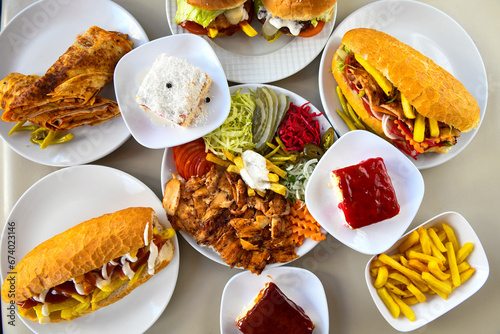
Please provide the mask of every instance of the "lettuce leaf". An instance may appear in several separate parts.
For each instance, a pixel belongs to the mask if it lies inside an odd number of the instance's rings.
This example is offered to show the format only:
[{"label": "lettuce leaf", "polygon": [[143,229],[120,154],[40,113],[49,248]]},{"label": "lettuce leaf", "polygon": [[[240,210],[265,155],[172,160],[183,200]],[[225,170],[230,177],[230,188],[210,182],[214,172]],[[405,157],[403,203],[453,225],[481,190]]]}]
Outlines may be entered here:
[{"label": "lettuce leaf", "polygon": [[214,11],[204,10],[200,8],[189,5],[185,0],[177,0],[177,9],[176,14],[174,20],[178,24],[184,21],[193,21],[201,25],[205,28],[218,16],[226,10],[220,10]]}]

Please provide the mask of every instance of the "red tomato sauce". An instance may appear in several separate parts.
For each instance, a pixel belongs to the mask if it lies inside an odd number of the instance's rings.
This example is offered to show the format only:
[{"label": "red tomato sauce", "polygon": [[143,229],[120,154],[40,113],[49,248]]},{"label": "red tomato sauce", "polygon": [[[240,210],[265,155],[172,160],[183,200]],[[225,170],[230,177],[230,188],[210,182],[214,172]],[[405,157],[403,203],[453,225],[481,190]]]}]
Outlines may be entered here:
[{"label": "red tomato sauce", "polygon": [[364,227],[393,217],[399,213],[400,209],[392,183],[387,171],[385,164],[382,158],[378,157],[363,161],[358,164],[335,170],[333,172],[339,179],[339,188],[341,189],[344,199],[338,206],[344,213],[347,224],[353,229]]}]

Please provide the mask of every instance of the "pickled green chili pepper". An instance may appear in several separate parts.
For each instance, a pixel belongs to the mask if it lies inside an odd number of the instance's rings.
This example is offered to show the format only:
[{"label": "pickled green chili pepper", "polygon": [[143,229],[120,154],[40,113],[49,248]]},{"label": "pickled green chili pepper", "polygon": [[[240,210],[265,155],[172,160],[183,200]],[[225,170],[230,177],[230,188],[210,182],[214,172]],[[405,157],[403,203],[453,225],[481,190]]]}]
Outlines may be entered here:
[{"label": "pickled green chili pepper", "polygon": [[321,138],[320,147],[326,152],[332,145],[335,139],[335,133],[332,127],[330,127],[323,135]]},{"label": "pickled green chili pepper", "polygon": [[307,159],[318,159],[318,160],[323,156],[324,152],[322,148],[312,143],[306,143],[308,144],[304,145],[304,151],[303,149],[304,155]]}]

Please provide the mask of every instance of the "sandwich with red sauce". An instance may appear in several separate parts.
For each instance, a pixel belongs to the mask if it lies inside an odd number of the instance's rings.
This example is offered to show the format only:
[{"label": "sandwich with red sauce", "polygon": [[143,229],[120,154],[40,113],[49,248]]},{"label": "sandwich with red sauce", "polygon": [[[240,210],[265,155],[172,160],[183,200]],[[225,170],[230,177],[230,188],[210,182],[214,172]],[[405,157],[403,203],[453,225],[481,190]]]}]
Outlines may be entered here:
[{"label": "sandwich with red sauce", "polygon": [[331,20],[334,12],[334,7],[337,0],[256,0],[254,4],[255,11],[257,14],[257,19],[263,24],[262,31],[262,35],[269,41],[273,41],[283,34],[287,35],[303,37],[311,37],[317,35],[323,30],[325,23]]},{"label": "sandwich with red sauce", "polygon": [[360,28],[347,31],[332,60],[332,71],[344,97],[352,108],[359,122],[390,142],[415,159],[419,154],[429,152],[448,153],[451,147],[456,144],[462,132],[470,131],[478,126],[480,121],[480,110],[476,100],[454,76],[418,51],[387,34],[373,29]]},{"label": "sandwich with red sauce", "polygon": [[252,0],[177,0],[177,9],[174,21],[179,25],[191,33],[199,35],[206,35],[212,38],[223,36],[230,36],[241,29],[249,36],[253,38],[257,33],[250,24],[253,17]]}]

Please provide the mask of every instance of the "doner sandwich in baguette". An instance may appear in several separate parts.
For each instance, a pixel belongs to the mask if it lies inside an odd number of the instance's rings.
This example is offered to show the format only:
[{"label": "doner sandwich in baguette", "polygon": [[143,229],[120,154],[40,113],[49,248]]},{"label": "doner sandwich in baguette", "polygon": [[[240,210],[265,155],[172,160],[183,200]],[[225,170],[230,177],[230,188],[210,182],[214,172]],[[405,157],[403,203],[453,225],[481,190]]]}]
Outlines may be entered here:
[{"label": "doner sandwich in baguette", "polygon": [[416,50],[385,33],[373,29],[359,28],[348,31],[344,36],[341,43],[332,60],[333,75],[348,103],[354,111],[354,123],[366,126],[395,145],[408,154],[414,157],[421,153],[428,152],[447,153],[461,134],[477,127],[480,121],[480,109],[475,99],[455,77]]},{"label": "doner sandwich in baguette", "polygon": [[165,229],[160,225],[153,209],[146,207],[132,207],[85,221],[53,237],[37,246],[24,257],[7,276],[2,286],[1,295],[4,302],[17,304],[19,314],[28,319],[42,323],[69,321],[90,313],[119,300],[167,266],[173,258],[174,247],[170,239],[176,233],[171,229]]}]

